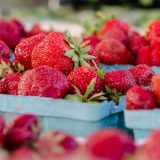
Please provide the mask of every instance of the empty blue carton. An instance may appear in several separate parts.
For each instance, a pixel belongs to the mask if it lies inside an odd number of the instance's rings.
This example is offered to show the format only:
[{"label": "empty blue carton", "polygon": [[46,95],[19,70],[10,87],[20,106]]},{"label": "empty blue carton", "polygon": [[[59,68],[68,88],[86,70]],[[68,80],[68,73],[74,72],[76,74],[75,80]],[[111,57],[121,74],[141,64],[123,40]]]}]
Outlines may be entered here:
[{"label": "empty blue carton", "polygon": [[76,136],[84,137],[98,130],[108,127],[117,127],[118,123],[118,118],[119,114],[123,109],[118,106],[117,107],[113,101],[105,101],[101,103],[85,103],[78,101],[74,101],[58,99],[44,98],[41,97],[23,96],[0,95],[0,102],[1,100],[0,109],[0,113],[9,117],[14,117],[14,115],[25,113],[30,113],[38,115],[41,119],[43,129],[46,131],[51,129],[64,131]]}]

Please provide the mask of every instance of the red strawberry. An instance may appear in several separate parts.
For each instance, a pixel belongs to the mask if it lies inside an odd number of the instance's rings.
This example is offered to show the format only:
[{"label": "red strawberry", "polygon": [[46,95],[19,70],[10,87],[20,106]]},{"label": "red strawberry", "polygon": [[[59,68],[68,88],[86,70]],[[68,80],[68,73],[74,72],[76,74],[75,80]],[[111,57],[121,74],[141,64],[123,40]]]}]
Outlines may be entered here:
[{"label": "red strawberry", "polygon": [[83,39],[84,43],[85,41],[89,41],[89,45],[93,48],[97,47],[96,46],[100,41],[98,37],[94,35],[92,35],[90,36],[84,37]]},{"label": "red strawberry", "polygon": [[[83,95],[84,95],[86,91],[88,86],[93,79],[96,78],[96,82],[94,86],[94,90],[90,93],[90,96],[96,93],[99,93],[103,91],[103,84],[102,80],[98,77],[97,73],[92,68],[88,67],[79,67],[77,68],[70,73],[68,77],[71,82],[71,84],[75,86],[81,93]],[[75,91],[74,87],[72,87],[72,91],[70,92],[74,93]]]},{"label": "red strawberry", "polygon": [[26,32],[26,37],[30,37],[38,34],[46,34],[46,35],[50,33],[49,31],[45,31],[45,30],[41,28],[40,24],[36,23],[37,24],[34,24],[29,32]]},{"label": "red strawberry", "polygon": [[114,89],[119,92],[125,93],[127,92],[129,88],[134,87],[132,86],[136,85],[136,81],[135,79],[129,71],[125,70],[113,70],[115,71],[111,71],[105,74],[104,81],[105,85],[111,89]]},{"label": "red strawberry", "polygon": [[151,66],[151,61],[150,63],[151,59],[150,60],[151,56],[150,57],[152,50],[153,49],[149,46],[145,46],[147,47],[143,47],[142,50],[141,48],[138,54],[137,53],[137,57],[136,64],[145,64],[149,66]]},{"label": "red strawberry", "polygon": [[3,78],[5,78],[6,92],[11,95],[17,95],[18,93],[18,84],[22,75],[19,73],[13,73],[5,75],[5,77]]},{"label": "red strawberry", "polygon": [[153,132],[141,147],[140,150],[141,151],[140,154],[142,155],[144,154],[146,159],[144,160],[159,160],[160,158],[160,151],[159,153],[160,145],[160,130],[157,130]]},{"label": "red strawberry", "polygon": [[151,88],[152,92],[156,95],[157,98],[159,103],[160,103],[160,89],[159,91],[160,85],[160,74],[157,74],[153,76],[151,82]]},{"label": "red strawberry", "polygon": [[154,41],[155,40],[160,42],[160,20],[156,20],[151,23],[149,25],[147,29],[148,29],[147,32],[147,36],[150,41]]},{"label": "red strawberry", "polygon": [[118,41],[114,39],[109,39],[105,40],[102,40],[96,47],[96,54],[99,55],[100,60],[104,63],[107,64],[127,64],[131,62],[132,58],[132,57],[125,46],[121,43]]},{"label": "red strawberry", "polygon": [[24,65],[26,70],[30,69],[32,68],[31,59],[31,55],[33,50],[35,46],[39,44],[45,37],[45,35],[44,34],[40,34],[29,38],[27,38],[23,40],[16,46],[15,53],[16,58],[20,63]]},{"label": "red strawberry", "polygon": [[112,19],[108,21],[107,21],[105,25],[103,26],[102,30],[102,34],[104,34],[109,30],[113,28],[117,28],[123,31],[124,33],[128,35],[130,31],[130,27],[127,23],[122,21],[118,19]]},{"label": "red strawberry", "polygon": [[42,65],[46,65],[57,69],[64,73],[66,75],[67,75],[72,71],[74,67],[76,68],[79,66],[89,66],[89,64],[85,61],[90,60],[91,60],[96,57],[94,57],[86,53],[88,53],[90,49],[90,48],[86,46],[85,41],[83,44],[82,41],[78,39],[76,40],[73,38],[68,34],[64,34],[60,32],[53,32],[49,34],[48,34],[44,40],[39,44],[35,47],[32,53],[32,62],[33,68],[35,68]]},{"label": "red strawberry", "polygon": [[90,136],[85,144],[86,151],[97,158],[97,160],[103,158],[101,159],[114,160],[122,160],[124,159],[126,155],[132,154],[134,153],[136,148],[134,143],[133,140],[124,133],[116,129],[106,129],[104,130],[103,130],[93,134]]},{"label": "red strawberry", "polygon": [[29,96],[38,96],[47,97],[58,98],[62,98],[69,92],[70,88],[70,84],[68,78],[61,72],[54,68],[53,68],[46,66],[40,66],[38,68],[26,71],[23,75],[19,83],[19,89],[18,93],[21,95]]},{"label": "red strawberry", "polygon": [[152,109],[156,108],[155,97],[154,99],[153,93],[147,90],[146,89],[139,86],[135,86],[133,87],[127,92],[126,97],[126,105],[127,109]]},{"label": "red strawberry", "polygon": [[10,22],[14,24],[17,28],[22,38],[25,34],[25,29],[23,24],[17,19],[11,19]]},{"label": "red strawberry", "polygon": [[138,65],[128,70],[133,76],[135,78],[138,85],[146,86],[150,85],[152,76],[154,75],[154,72],[151,67],[148,66],[144,64],[139,64],[141,65]]},{"label": "red strawberry", "polygon": [[42,157],[47,157],[48,154],[49,156],[50,157],[54,157],[58,159],[58,156],[66,155],[70,154],[78,148],[79,146],[75,139],[71,136],[67,134],[62,132],[59,132],[55,131],[57,132],[52,132],[48,134],[42,135],[39,140],[37,144],[37,148],[38,152],[41,156]]},{"label": "red strawberry", "polygon": [[6,85],[4,79],[1,79],[0,82],[0,94],[2,94],[6,93]]},{"label": "red strawberry", "polygon": [[10,58],[11,54],[12,51],[10,49],[4,42],[0,40],[0,58]]},{"label": "red strawberry", "polygon": [[132,52],[135,56],[139,53],[140,49],[144,47],[144,45],[145,47],[147,43],[144,36],[141,35],[137,32],[133,32],[129,39],[129,47]]},{"label": "red strawberry", "polygon": [[10,159],[8,160],[42,160],[34,150],[33,152],[33,150],[26,147],[21,147],[17,149],[12,152],[11,151]]},{"label": "red strawberry", "polygon": [[101,38],[106,39],[113,39],[117,40],[122,43],[125,44],[127,44],[129,39],[128,35],[124,33],[121,29],[117,28],[112,28],[110,29],[104,33],[103,37]]},{"label": "red strawberry", "polygon": [[4,41],[8,46],[14,49],[16,45],[20,42],[20,36],[19,32],[17,28],[13,23],[5,21],[6,20],[0,19],[0,40]]}]

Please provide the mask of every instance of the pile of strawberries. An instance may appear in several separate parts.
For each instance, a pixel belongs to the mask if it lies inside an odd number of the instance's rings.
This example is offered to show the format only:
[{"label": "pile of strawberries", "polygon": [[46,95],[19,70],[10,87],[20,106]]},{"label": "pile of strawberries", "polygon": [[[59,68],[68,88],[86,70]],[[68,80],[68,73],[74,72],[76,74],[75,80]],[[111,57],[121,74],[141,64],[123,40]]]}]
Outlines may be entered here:
[{"label": "pile of strawberries", "polygon": [[25,114],[16,117],[6,124],[3,116],[0,116],[0,160],[41,160],[45,159],[50,160],[56,159],[57,160],[81,160],[79,159],[88,160],[150,160],[159,160],[160,156],[159,148],[160,136],[160,131],[158,130],[152,133],[150,137],[146,141],[143,145],[136,145],[132,139],[127,135],[121,131],[117,129],[105,129],[92,134],[82,142],[79,141],[72,136],[63,132],[57,131],[51,131],[44,133],[42,131],[39,119],[37,116],[30,114]]},{"label": "pile of strawberries", "polygon": [[[139,54],[139,50],[143,47],[141,40],[144,41],[144,37],[140,36],[138,33],[132,32],[129,25],[117,19],[111,19],[102,27],[101,32],[81,39],[79,38],[73,38],[68,32],[62,33],[63,32],[44,31],[37,23],[29,32],[25,31],[24,27],[20,21],[16,20],[4,21],[6,20],[0,20],[0,58],[0,93],[5,94],[29,96],[36,96],[56,98],[76,99],[84,102],[93,101],[114,100],[117,102],[119,96],[124,94],[133,86],[138,85],[146,87],[150,85],[151,79],[154,74],[153,70],[148,65],[142,64],[136,66],[128,70],[120,70],[108,72],[99,69],[99,60],[108,64],[125,64],[129,62],[133,62],[135,57]],[[133,55],[128,51],[127,46],[129,46],[132,51]],[[12,57],[16,57],[11,62],[10,58]],[[14,30],[9,26],[13,26]],[[19,38],[16,42],[17,36]],[[9,37],[15,37],[12,39]],[[17,34],[14,31],[15,29]]]}]

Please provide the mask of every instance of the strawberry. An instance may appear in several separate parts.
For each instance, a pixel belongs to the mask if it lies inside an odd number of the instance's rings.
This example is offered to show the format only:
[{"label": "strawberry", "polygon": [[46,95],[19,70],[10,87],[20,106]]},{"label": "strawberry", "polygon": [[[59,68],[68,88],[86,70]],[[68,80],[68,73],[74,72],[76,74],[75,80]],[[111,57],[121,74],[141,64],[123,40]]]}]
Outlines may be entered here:
[{"label": "strawberry", "polygon": [[76,140],[71,136],[67,134],[62,132],[57,131],[55,132],[51,132],[47,134],[41,136],[37,144],[36,143],[37,148],[36,148],[38,152],[41,156],[42,157],[47,157],[48,154],[49,156],[50,157],[54,157],[58,159],[59,156],[71,154],[73,151],[77,150],[77,149],[79,146]]},{"label": "strawberry", "polygon": [[58,98],[62,98],[69,92],[70,88],[70,83],[68,79],[63,73],[58,70],[57,69],[46,66],[40,66],[38,68],[26,71],[23,75],[19,83],[18,92],[20,95],[31,96],[38,96],[47,97]]},{"label": "strawberry", "polygon": [[150,85],[152,76],[154,75],[154,72],[151,67],[148,66],[144,64],[139,64],[141,65],[138,65],[128,70],[133,76],[135,79],[137,84],[139,85],[146,86]]},{"label": "strawberry", "polygon": [[21,147],[17,149],[12,152],[11,151],[10,159],[8,160],[42,160],[37,153],[33,150],[26,147]]},{"label": "strawberry", "polygon": [[136,64],[145,64],[149,66],[151,66],[150,59],[150,54],[152,50],[153,49],[149,46],[148,46],[141,48],[137,55]]},{"label": "strawberry", "polygon": [[135,32],[132,33],[129,39],[129,47],[132,53],[136,56],[137,56],[138,52],[139,54],[140,49],[147,45],[147,43],[144,36],[140,35],[139,33],[135,31]]},{"label": "strawberry", "polygon": [[10,94],[11,95],[17,95],[18,93],[18,84],[22,75],[19,73],[12,73],[8,74],[4,76],[6,88],[6,93]]},{"label": "strawberry", "polygon": [[0,82],[0,94],[2,94],[6,93],[6,85],[4,79],[1,79]]},{"label": "strawberry", "polygon": [[107,87],[112,90],[114,89],[118,92],[121,92],[125,94],[127,92],[129,88],[134,87],[132,86],[136,85],[136,81],[135,79],[129,71],[125,70],[113,70],[115,71],[111,71],[105,74],[104,78],[104,82]]},{"label": "strawberry", "polygon": [[148,27],[147,30],[147,37],[151,42],[152,44],[152,41],[159,41],[160,43],[160,20],[156,20],[152,22],[151,22]]},{"label": "strawberry", "polygon": [[26,70],[30,69],[32,68],[31,59],[31,55],[33,50],[35,46],[39,44],[45,37],[45,35],[44,34],[40,34],[29,38],[27,38],[23,40],[16,46],[15,51],[15,56],[18,61],[22,64],[23,64]]},{"label": "strawberry", "polygon": [[141,147],[140,149],[141,153],[142,156],[144,154],[146,158],[145,160],[159,160],[160,158],[160,151],[159,153],[160,145],[160,130],[157,130],[153,132]]},{"label": "strawberry", "polygon": [[119,19],[113,18],[115,19],[113,19],[106,21],[106,22],[102,29],[102,34],[104,34],[109,30],[113,28],[117,28],[124,32],[127,36],[128,35],[130,31],[130,26],[125,22],[124,22]]},{"label": "strawberry", "polygon": [[88,45],[92,46],[90,47],[94,49],[96,46],[100,41],[98,37],[94,35],[89,35],[91,36],[87,36],[83,38],[83,42],[88,41],[89,41],[89,44]]},{"label": "strawberry", "polygon": [[48,34],[44,40],[39,44],[35,47],[32,53],[32,62],[33,68],[35,68],[42,65],[45,65],[56,68],[57,69],[64,73],[66,75],[67,75],[72,71],[74,67],[76,68],[79,66],[89,66],[89,64],[85,61],[94,59],[95,57],[88,54],[87,53],[89,52],[90,48],[88,47],[86,47],[86,42],[82,43],[82,41],[78,39],[77,41],[74,39],[68,34],[64,34],[60,32],[53,32],[49,34]]},{"label": "strawberry", "polygon": [[127,92],[126,97],[126,108],[131,110],[134,109],[152,109],[156,108],[155,98],[154,97],[152,92],[142,87],[138,86],[135,86],[133,87]]},{"label": "strawberry", "polygon": [[19,33],[21,36],[22,37],[26,36],[25,35],[25,29],[23,23],[22,25],[22,21],[21,23],[18,19],[11,19],[10,22],[14,24],[17,28],[19,32]]},{"label": "strawberry", "polygon": [[14,49],[16,45],[20,42],[20,37],[21,39],[19,32],[17,28],[13,23],[5,21],[6,20],[0,19],[0,40],[4,41],[10,48]]},{"label": "strawberry", "polygon": [[115,27],[113,28],[112,28],[106,31],[103,36],[102,38],[105,39],[113,39],[117,40],[125,45],[128,43],[129,39],[128,35],[127,35],[120,29]]},{"label": "strawberry", "polygon": [[96,47],[96,54],[99,55],[100,60],[104,63],[107,64],[127,64],[131,62],[132,58],[132,57],[125,46],[120,42],[114,39],[108,39],[106,40],[102,40]]},{"label": "strawberry", "polygon": [[33,25],[30,31],[26,32],[26,35],[24,36],[29,37],[39,34],[46,34],[46,35],[50,33],[49,31],[45,31],[45,30],[41,28],[40,24],[37,23]]},{"label": "strawberry", "polygon": [[101,131],[100,131],[91,135],[87,140],[84,147],[85,147],[86,151],[98,159],[117,160],[122,160],[124,159],[126,155],[130,155],[134,153],[136,148],[134,143],[133,140],[124,133],[116,129],[106,129]]},{"label": "strawberry", "polygon": [[160,74],[157,74],[153,76],[151,82],[151,89],[152,91],[156,96],[159,104],[160,102],[160,89],[159,91],[160,83]]},{"label": "strawberry", "polygon": [[6,44],[6,43],[0,40],[0,58],[10,58],[12,50],[11,52],[11,50]]},{"label": "strawberry", "polygon": [[82,95],[84,95],[86,92],[87,88],[93,79],[95,78],[96,82],[95,82],[93,90],[90,92],[89,96],[93,95],[93,94],[102,92],[103,90],[103,84],[102,79],[99,78],[96,72],[92,68],[88,67],[79,67],[77,68],[70,73],[68,77],[72,85],[71,92],[74,93],[75,93],[75,87],[79,90]]}]

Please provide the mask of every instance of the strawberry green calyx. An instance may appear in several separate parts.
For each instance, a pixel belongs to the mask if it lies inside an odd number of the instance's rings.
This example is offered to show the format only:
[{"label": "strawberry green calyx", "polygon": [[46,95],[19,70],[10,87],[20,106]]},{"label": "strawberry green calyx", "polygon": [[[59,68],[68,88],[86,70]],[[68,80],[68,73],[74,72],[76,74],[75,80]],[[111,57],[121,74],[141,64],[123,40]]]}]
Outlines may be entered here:
[{"label": "strawberry green calyx", "polygon": [[13,62],[12,66],[13,66],[15,71],[19,73],[23,73],[25,69],[24,70],[24,65],[18,62]]},{"label": "strawberry green calyx", "polygon": [[84,102],[88,102],[95,101],[93,102],[98,101],[102,101],[108,99],[105,97],[105,93],[102,92],[98,93],[95,94],[90,97],[91,96],[89,96],[94,89],[95,83],[96,83],[96,79],[94,79],[96,78],[92,79],[86,90],[85,94],[83,96],[77,87],[73,86],[75,89],[76,94],[72,95],[70,95],[70,94],[65,97],[65,99],[78,100]]},{"label": "strawberry green calyx", "polygon": [[91,49],[90,46],[86,46],[89,44],[89,41],[84,42],[83,43],[81,39],[76,40],[73,38],[71,36],[68,32],[64,32],[66,33],[64,34],[66,42],[68,43],[71,49],[72,50],[69,50],[65,52],[65,56],[68,56],[66,57],[71,58],[74,63],[74,68],[76,68],[80,65],[81,66],[85,66],[90,67],[90,65],[85,61],[90,60],[97,58],[94,56],[88,55],[88,53],[90,50]]},{"label": "strawberry green calyx", "polygon": [[11,68],[10,63],[4,62],[6,61],[1,60],[0,69],[0,78],[3,78],[6,74],[13,73],[13,70]]},{"label": "strawberry green calyx", "polygon": [[105,86],[105,90],[108,98],[110,99],[108,100],[113,100],[117,105],[119,102],[120,96],[124,95],[120,92],[119,92],[115,89],[111,89],[107,86]]}]

